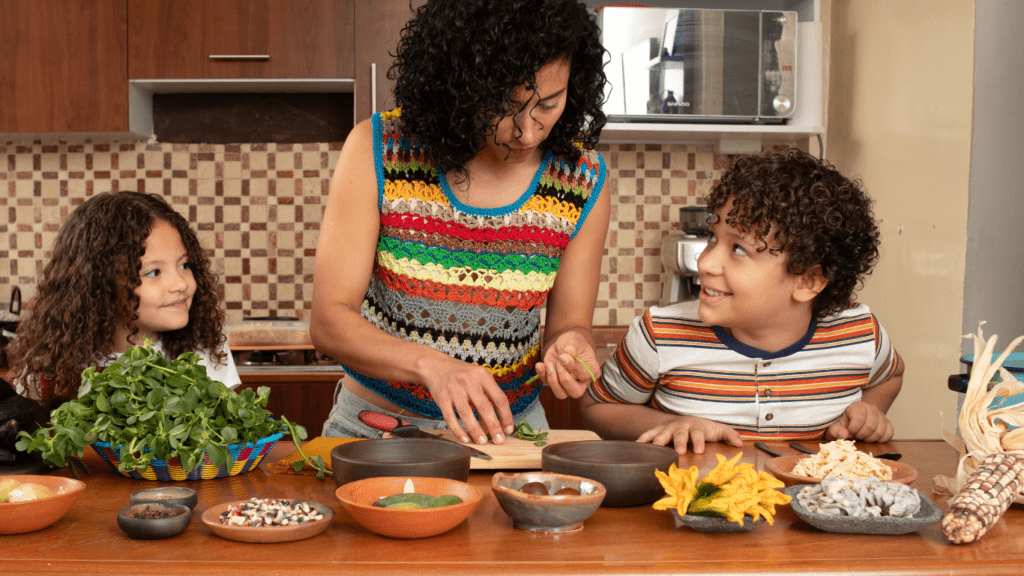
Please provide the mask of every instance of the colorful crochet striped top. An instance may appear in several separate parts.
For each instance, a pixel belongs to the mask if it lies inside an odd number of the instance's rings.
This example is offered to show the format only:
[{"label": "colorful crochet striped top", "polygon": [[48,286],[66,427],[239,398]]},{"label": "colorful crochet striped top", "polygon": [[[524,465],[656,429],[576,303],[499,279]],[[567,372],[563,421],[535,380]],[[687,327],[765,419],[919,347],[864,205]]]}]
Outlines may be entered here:
[{"label": "colorful crochet striped top", "polygon": [[[434,168],[427,150],[413,138],[402,138],[399,110],[375,114],[373,121],[380,218],[380,230],[372,276],[361,309],[362,316],[392,336],[433,347],[452,356],[487,368],[507,395],[513,414],[520,414],[539,396],[539,383],[524,386],[540,357],[541,308],[554,284],[561,255],[585,221],[603,186],[606,170],[601,156],[592,150],[585,150],[579,162],[571,164],[547,151],[529,188],[512,205],[486,209],[468,207],[457,200],[443,175]],[[364,386],[405,409],[431,418],[443,416],[423,384],[377,380],[346,367],[346,372]]]}]

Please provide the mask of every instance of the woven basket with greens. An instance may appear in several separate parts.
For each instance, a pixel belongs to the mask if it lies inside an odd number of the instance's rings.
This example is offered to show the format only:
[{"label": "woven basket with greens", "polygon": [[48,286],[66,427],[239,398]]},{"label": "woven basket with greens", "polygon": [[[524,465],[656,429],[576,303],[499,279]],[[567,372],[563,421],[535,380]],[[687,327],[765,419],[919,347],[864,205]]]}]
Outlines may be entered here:
[{"label": "woven basket with greens", "polygon": [[[78,397],[63,404],[51,413],[51,425],[31,433],[21,432],[16,449],[26,452],[40,452],[44,461],[57,468],[79,461],[87,444],[106,442],[118,453],[118,472],[144,471],[153,460],[166,462],[175,458],[186,473],[207,461],[231,470],[235,461],[228,445],[248,442],[253,443],[276,434],[289,434],[296,446],[307,437],[305,429],[283,417],[277,421],[265,407],[269,397],[269,388],[246,389],[238,393],[211,379],[195,353],[185,353],[169,361],[147,341],[145,346],[132,347],[115,362],[102,370],[90,367],[83,371]],[[327,470],[321,457],[303,458],[304,462],[317,470],[317,477],[323,478]]]}]

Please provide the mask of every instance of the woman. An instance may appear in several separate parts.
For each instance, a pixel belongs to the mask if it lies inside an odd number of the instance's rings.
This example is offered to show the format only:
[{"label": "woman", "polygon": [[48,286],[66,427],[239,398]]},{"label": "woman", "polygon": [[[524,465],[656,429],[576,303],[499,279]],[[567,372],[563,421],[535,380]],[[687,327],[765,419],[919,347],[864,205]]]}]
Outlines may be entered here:
[{"label": "woman", "polygon": [[[590,331],[609,214],[608,194],[603,194],[604,162],[593,149],[606,119],[600,108],[604,92],[604,54],[594,16],[577,0],[429,0],[404,29],[393,68],[397,109],[359,123],[348,137],[338,161],[318,243],[310,330],[316,348],[342,362],[348,375],[339,385],[324,436],[380,436],[356,418],[362,408],[388,413],[424,428],[450,428],[463,442],[500,443],[522,419],[536,429],[548,428],[537,394],[546,383],[558,398],[580,397],[599,370]],[[540,336],[541,307],[546,306],[543,343]]]}]

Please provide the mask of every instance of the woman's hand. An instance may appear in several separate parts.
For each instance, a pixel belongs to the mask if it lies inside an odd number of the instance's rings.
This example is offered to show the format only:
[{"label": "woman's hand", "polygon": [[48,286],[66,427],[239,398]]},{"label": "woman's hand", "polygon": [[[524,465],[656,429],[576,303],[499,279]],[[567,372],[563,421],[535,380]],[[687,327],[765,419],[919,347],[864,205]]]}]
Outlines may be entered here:
[{"label": "woman's hand", "polygon": [[439,408],[449,428],[462,442],[467,443],[471,439],[478,444],[487,444],[489,435],[495,444],[502,444],[506,435],[513,432],[513,416],[506,396],[487,369],[473,364],[448,358],[439,370],[432,371],[424,383],[430,391],[432,398]]},{"label": "woman's hand", "polygon": [[703,454],[705,442],[723,442],[740,448],[743,444],[738,431],[726,425],[702,418],[690,416],[681,416],[647,431],[637,437],[637,442],[645,442],[665,446],[672,442],[677,452],[682,455],[686,453],[688,443],[692,443],[694,454]]},{"label": "woman's hand", "polygon": [[561,400],[568,397],[579,398],[585,393],[589,385],[600,376],[600,369],[593,346],[579,332],[570,329],[560,334],[552,345],[545,352],[543,361],[536,364],[535,368],[541,380],[550,387],[555,396]]}]

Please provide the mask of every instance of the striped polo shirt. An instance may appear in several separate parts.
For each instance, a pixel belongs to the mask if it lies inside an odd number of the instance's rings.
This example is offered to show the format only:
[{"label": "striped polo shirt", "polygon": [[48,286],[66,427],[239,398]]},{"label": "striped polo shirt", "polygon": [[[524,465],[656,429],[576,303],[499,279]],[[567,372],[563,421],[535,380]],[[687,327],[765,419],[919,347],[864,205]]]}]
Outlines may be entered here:
[{"label": "striped polo shirt", "polygon": [[[380,231],[370,283],[360,310],[363,317],[388,334],[434,348],[460,360],[485,367],[506,394],[514,416],[526,410],[538,396],[543,384],[530,381],[541,353],[541,308],[555,282],[562,254],[583,225],[603,187],[605,168],[602,158],[594,150],[582,150],[582,157],[574,163],[547,151],[530,186],[511,205],[485,209],[465,205],[454,196],[445,177],[434,166],[428,149],[417,138],[403,136],[400,110],[375,114],[373,121],[380,216]],[[420,383],[377,380],[345,366],[346,372],[366,387],[394,403],[418,414],[438,418],[442,416],[428,389]]]},{"label": "striped polo shirt", "polygon": [[858,304],[837,315],[814,321],[805,336],[786,349],[771,353],[745,345],[728,335],[724,329],[701,323],[692,304],[678,303],[662,307],[653,307],[634,319],[620,346],[603,367],[602,377],[588,392],[595,401],[648,405],[666,412],[702,417],[729,425],[747,439],[812,439],[822,437],[826,428],[842,416],[847,406],[861,399],[862,390],[888,380],[897,370],[902,362],[881,325],[865,305]]}]

